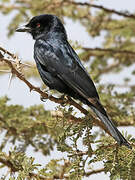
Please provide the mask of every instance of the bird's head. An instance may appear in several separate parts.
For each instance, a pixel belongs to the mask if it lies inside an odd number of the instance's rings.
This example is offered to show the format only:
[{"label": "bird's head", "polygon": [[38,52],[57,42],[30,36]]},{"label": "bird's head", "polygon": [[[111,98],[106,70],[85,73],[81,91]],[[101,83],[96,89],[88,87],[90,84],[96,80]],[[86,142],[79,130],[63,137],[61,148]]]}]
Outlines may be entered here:
[{"label": "bird's head", "polygon": [[65,35],[66,38],[66,32],[64,27],[62,23],[58,17],[54,15],[47,14],[43,14],[43,15],[36,16],[31,19],[25,26],[17,28],[16,31],[19,32],[27,32],[31,34],[34,39],[39,39],[41,37],[45,36],[49,33],[51,32],[52,33],[59,33]]}]

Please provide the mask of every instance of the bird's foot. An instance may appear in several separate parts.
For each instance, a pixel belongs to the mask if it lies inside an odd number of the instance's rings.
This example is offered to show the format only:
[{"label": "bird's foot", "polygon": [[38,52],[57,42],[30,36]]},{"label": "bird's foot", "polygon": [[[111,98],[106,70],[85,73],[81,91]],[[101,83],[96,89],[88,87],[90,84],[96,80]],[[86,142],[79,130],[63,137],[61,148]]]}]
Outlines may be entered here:
[{"label": "bird's foot", "polygon": [[66,103],[67,105],[67,99],[66,94],[62,94],[60,98],[62,101],[61,105],[64,106]]},{"label": "bird's foot", "polygon": [[42,96],[40,96],[40,100],[44,102],[46,102],[48,99],[52,94],[48,86],[47,88],[46,88],[43,90],[42,91],[48,94],[48,97],[46,98]]}]

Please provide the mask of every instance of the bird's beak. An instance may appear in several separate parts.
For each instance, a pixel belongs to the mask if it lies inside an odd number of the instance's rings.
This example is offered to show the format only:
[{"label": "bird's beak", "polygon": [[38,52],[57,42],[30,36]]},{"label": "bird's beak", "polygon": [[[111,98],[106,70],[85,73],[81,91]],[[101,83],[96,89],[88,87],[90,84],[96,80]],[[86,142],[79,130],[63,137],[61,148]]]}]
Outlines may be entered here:
[{"label": "bird's beak", "polygon": [[31,32],[31,28],[26,26],[23,26],[18,28],[17,27],[16,32]]}]

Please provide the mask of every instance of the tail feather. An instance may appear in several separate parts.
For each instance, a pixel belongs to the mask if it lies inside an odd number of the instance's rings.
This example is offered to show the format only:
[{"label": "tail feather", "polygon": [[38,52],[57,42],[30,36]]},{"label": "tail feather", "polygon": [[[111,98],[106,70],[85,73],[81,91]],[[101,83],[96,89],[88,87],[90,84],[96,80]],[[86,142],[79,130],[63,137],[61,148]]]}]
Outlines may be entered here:
[{"label": "tail feather", "polygon": [[132,149],[131,145],[130,145],[120,132],[115,126],[113,122],[110,120],[108,116],[102,113],[93,106],[91,106],[91,108],[98,117],[105,125],[106,127],[114,138],[118,143],[120,145],[124,145],[131,149]]}]

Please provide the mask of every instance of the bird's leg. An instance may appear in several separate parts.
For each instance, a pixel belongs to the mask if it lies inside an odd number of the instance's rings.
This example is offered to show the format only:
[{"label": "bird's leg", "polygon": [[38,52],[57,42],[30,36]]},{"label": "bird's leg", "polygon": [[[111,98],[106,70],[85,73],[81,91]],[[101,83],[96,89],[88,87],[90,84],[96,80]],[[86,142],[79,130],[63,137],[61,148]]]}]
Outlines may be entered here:
[{"label": "bird's leg", "polygon": [[44,102],[48,101],[47,100],[52,94],[49,87],[48,87],[43,90],[42,91],[48,94],[48,98],[46,98],[42,96],[40,96],[40,100]]},{"label": "bird's leg", "polygon": [[67,98],[66,94],[62,94],[60,98],[62,101],[61,105],[63,105],[64,106],[67,102]]},{"label": "bird's leg", "polygon": [[64,94],[63,93],[60,97],[60,99],[64,100],[66,95]]}]

